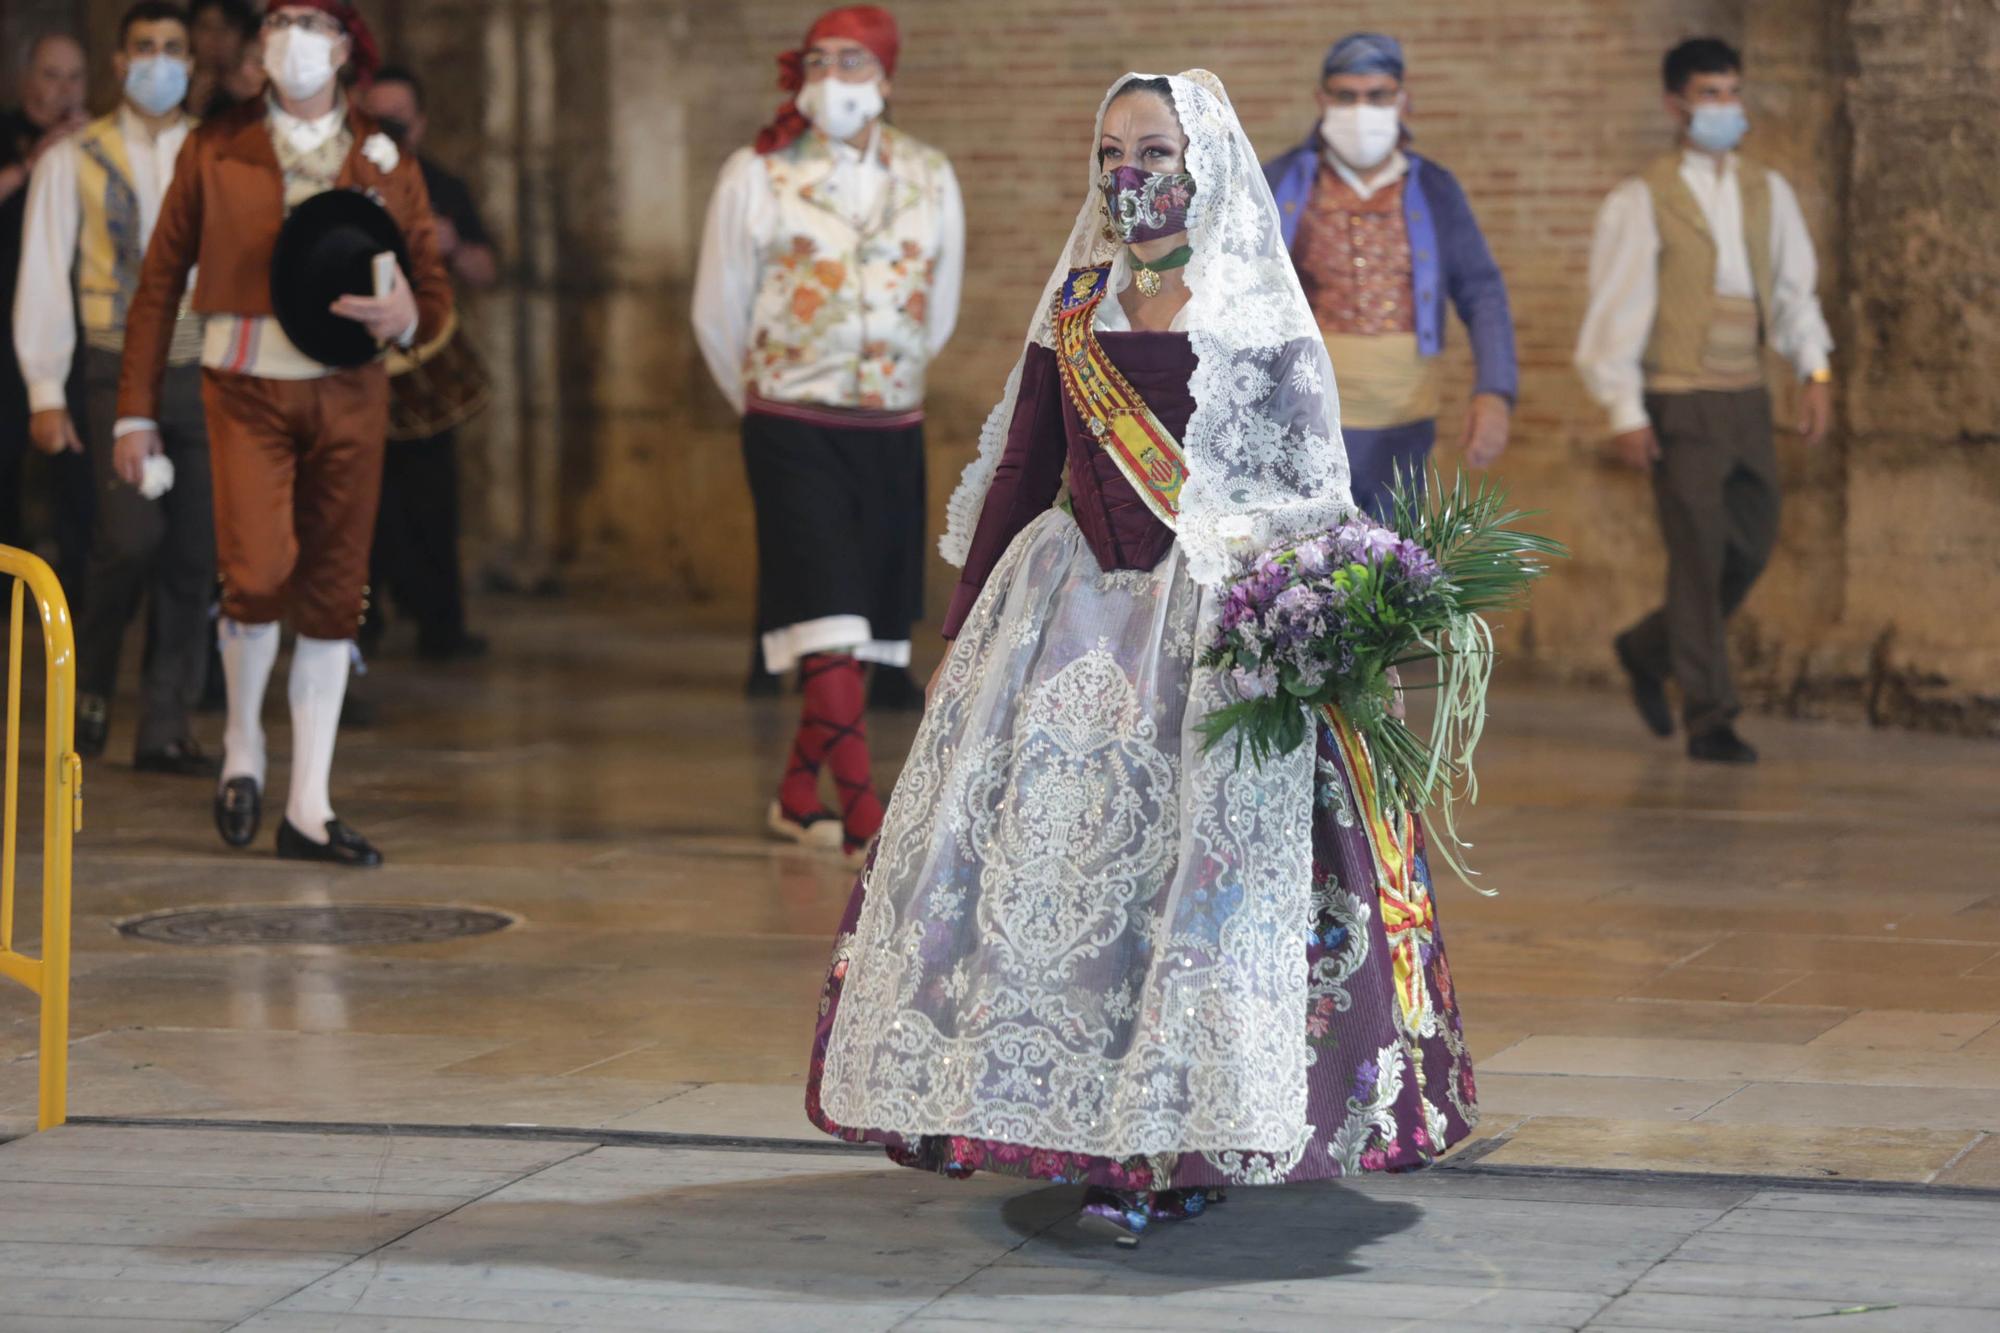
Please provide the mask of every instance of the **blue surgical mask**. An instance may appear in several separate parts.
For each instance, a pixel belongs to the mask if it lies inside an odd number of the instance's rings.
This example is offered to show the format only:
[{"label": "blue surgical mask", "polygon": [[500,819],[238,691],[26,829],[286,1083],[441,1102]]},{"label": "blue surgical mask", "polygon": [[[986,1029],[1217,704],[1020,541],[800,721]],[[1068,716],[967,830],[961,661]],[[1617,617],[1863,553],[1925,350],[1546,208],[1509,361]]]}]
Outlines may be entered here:
[{"label": "blue surgical mask", "polygon": [[1734,149],[1747,133],[1749,126],[1747,115],[1740,103],[1704,103],[1694,107],[1688,132],[1690,140],[1699,148],[1708,152],[1725,153]]},{"label": "blue surgical mask", "polygon": [[163,115],[181,105],[186,98],[189,85],[189,67],[183,60],[171,56],[159,55],[135,58],[131,62],[125,82],[124,91],[133,104],[148,115]]}]

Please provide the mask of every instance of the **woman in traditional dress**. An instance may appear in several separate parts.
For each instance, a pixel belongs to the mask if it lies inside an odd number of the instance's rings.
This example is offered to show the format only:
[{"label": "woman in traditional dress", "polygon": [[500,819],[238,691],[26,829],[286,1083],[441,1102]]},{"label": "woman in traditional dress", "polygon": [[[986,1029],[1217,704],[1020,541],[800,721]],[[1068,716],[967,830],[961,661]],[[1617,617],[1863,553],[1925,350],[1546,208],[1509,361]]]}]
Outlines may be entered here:
[{"label": "woman in traditional dress", "polygon": [[1338,719],[1297,751],[1254,766],[1227,744],[1205,749],[1200,722],[1232,697],[1230,684],[1200,664],[1236,555],[1337,523],[1353,512],[1331,368],[1285,249],[1271,194],[1219,80],[1198,72],[1121,78],[1100,107],[1084,206],[1036,312],[1027,343],[952,506],[944,552],[964,569],[928,711],[841,929],[821,1005],[807,1112],[829,1134],[884,1144],[895,1161],[960,1177],[980,1169],[1088,1186],[1083,1219],[1131,1244],[1150,1222],[1200,1213],[1230,1184],[1272,1184],[1421,1166],[1468,1133],[1476,1118],[1473,1085],[1416,828],[1375,808],[1364,747]]}]

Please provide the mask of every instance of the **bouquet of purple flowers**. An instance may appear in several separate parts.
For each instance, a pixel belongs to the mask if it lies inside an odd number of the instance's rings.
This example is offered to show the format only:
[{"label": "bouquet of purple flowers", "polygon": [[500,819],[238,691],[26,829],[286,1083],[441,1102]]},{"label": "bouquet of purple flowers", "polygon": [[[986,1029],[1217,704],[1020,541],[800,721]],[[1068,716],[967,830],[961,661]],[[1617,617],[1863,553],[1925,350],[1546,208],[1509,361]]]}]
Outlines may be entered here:
[{"label": "bouquet of purple flowers", "polygon": [[[1456,796],[1477,797],[1471,761],[1484,720],[1494,643],[1484,615],[1518,604],[1549,559],[1567,554],[1560,542],[1511,527],[1528,514],[1507,508],[1504,493],[1484,481],[1475,487],[1462,475],[1447,489],[1434,473],[1427,488],[1398,480],[1389,527],[1357,514],[1339,526],[1246,559],[1228,588],[1204,665],[1221,669],[1237,699],[1212,712],[1201,725],[1210,747],[1231,736],[1258,761],[1294,750],[1314,734],[1314,713],[1337,708],[1369,747],[1382,806],[1413,815],[1439,812],[1445,825],[1444,856],[1461,872],[1450,810]],[[1428,739],[1416,735],[1402,714],[1397,669],[1435,662],[1439,697]]]}]

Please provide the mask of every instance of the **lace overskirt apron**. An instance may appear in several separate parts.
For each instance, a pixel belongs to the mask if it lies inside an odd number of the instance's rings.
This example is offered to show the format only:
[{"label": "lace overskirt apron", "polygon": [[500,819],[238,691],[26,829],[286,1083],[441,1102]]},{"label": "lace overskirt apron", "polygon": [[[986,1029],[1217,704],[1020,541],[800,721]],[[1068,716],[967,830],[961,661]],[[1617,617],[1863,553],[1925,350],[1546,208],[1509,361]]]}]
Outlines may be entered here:
[{"label": "lace overskirt apron", "polygon": [[1216,677],[1197,664],[1218,600],[1191,579],[1178,546],[1151,570],[1104,570],[1070,513],[1053,508],[1013,539],[964,622],[891,803],[879,846],[848,907],[822,997],[808,1092],[808,1115],[829,1134],[883,1144],[898,1161],[955,1175],[981,1169],[1130,1189],[1277,1183],[1423,1166],[1474,1126],[1475,1087],[1420,848],[1414,848],[1414,889],[1390,894],[1349,761],[1333,733],[1259,768],[1225,745],[1204,753],[1198,719],[1224,700]]}]

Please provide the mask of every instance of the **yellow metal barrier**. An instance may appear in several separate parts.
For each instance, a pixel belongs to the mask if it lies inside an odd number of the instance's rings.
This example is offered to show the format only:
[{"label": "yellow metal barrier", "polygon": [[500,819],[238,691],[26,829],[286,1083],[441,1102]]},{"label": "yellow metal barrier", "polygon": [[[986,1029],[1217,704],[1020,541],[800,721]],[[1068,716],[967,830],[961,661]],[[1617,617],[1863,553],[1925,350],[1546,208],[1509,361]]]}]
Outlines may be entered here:
[{"label": "yellow metal barrier", "polygon": [[[0,574],[12,583],[6,704],[4,826],[0,826],[0,976],[20,982],[41,1000],[39,1128],[47,1130],[66,1120],[72,861],[73,837],[82,828],[82,763],[73,746],[76,682],[75,641],[67,600],[53,571],[38,556],[0,545]],[[28,594],[34,595],[40,616],[46,669],[42,889],[43,921],[40,959],[17,952],[14,941],[24,605]]]}]

